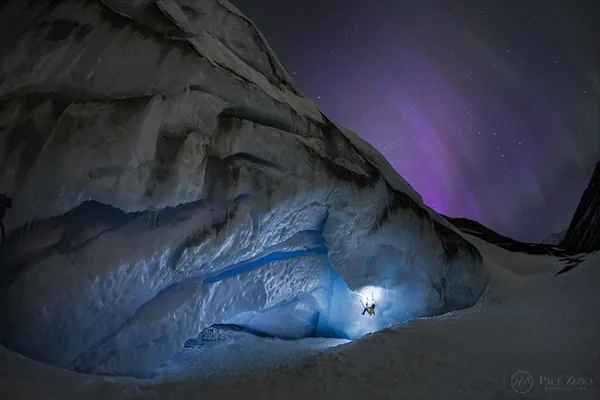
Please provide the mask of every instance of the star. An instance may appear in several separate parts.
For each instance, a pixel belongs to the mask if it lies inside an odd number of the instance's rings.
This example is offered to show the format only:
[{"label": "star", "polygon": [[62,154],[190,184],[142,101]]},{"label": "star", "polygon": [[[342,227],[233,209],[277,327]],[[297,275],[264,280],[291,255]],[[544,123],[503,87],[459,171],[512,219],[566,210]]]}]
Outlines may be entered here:
[{"label": "star", "polygon": [[[539,241],[566,228],[596,163],[600,158],[598,124],[598,69],[592,57],[596,54],[594,1],[549,2],[541,0],[494,2],[478,2],[476,8],[467,0],[400,1],[396,0],[364,1],[231,0],[263,33],[286,69],[291,71],[298,88],[337,123],[352,130],[375,146],[437,212],[475,219],[502,234],[526,241]],[[539,208],[540,199],[547,205]]]}]

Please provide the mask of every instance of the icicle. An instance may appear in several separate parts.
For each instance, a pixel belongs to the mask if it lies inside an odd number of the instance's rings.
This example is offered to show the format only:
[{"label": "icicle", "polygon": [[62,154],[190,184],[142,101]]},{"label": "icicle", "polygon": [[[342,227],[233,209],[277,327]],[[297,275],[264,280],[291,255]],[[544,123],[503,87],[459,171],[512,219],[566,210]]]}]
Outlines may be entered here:
[{"label": "icicle", "polygon": [[225,218],[225,223],[226,227],[225,232],[226,230],[226,235],[224,240],[227,241],[227,240],[229,236],[229,232],[228,234],[229,228],[229,209],[226,213]]},{"label": "icicle", "polygon": [[388,194],[387,185],[384,179],[384,187],[383,187],[385,202],[385,209],[388,213],[388,215],[390,210],[389,203]]},{"label": "icicle", "polygon": [[146,223],[148,228],[152,229],[156,227],[156,222],[158,211],[154,207],[150,206],[149,205],[147,209],[148,215],[147,213]]},{"label": "icicle", "polygon": [[260,214],[259,212],[258,221],[258,230],[257,235],[260,235],[261,229],[261,223],[262,219],[260,215]]},{"label": "icicle", "polygon": [[352,185],[352,189],[354,196],[354,206],[357,211],[357,222],[356,220],[357,228],[357,236],[356,234],[357,242],[357,250],[361,251],[360,250],[360,241],[361,231],[360,233],[361,225],[361,218],[362,214],[358,208],[357,206],[359,202],[358,201],[358,189],[354,181],[350,184]]}]

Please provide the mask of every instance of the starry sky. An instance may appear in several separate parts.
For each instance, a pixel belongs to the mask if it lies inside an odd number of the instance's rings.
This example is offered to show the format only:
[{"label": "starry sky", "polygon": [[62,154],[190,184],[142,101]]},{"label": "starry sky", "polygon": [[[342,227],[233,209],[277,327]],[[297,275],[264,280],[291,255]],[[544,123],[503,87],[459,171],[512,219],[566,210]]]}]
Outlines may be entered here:
[{"label": "starry sky", "polygon": [[550,234],[566,229],[600,155],[600,81],[597,62],[600,43],[594,27],[600,6],[593,0],[270,0],[230,0],[257,25],[300,90],[336,122],[354,131],[381,151],[396,169],[423,197],[426,203],[440,213],[475,219],[502,234],[525,241],[540,241]]}]

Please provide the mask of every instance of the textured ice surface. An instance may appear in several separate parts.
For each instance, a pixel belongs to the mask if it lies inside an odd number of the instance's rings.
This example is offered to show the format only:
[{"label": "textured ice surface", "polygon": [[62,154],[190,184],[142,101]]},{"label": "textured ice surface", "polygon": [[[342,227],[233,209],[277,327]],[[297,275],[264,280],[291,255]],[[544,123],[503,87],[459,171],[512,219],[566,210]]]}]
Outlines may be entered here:
[{"label": "textured ice surface", "polygon": [[[3,39],[0,47],[0,191],[12,197],[15,204],[5,220],[9,235],[0,255],[2,318],[0,326],[3,343],[31,358],[62,367],[89,372],[146,376],[182,349],[184,343],[208,326],[237,318],[249,328],[284,337],[301,337],[315,333],[349,339],[409,318],[434,315],[474,305],[489,282],[479,252],[446,221],[423,204],[420,197],[368,143],[328,119],[315,104],[301,94],[253,24],[225,0],[96,1],[82,0],[25,2],[14,0],[0,4]],[[382,290],[375,317],[362,316],[361,291],[366,286]]]},{"label": "textured ice surface", "polygon": [[[393,398],[400,392],[408,398],[437,398],[461,400],[466,397],[483,398],[514,398],[519,395],[511,388],[511,377],[518,370],[528,371],[534,379],[532,389],[523,397],[534,399],[560,398],[599,399],[598,374],[600,363],[595,352],[600,334],[600,304],[598,300],[597,282],[600,278],[600,253],[590,255],[577,268],[560,275],[553,274],[562,262],[558,258],[512,253],[474,238],[470,238],[482,251],[491,275],[488,290],[475,307],[434,318],[419,319],[363,337],[349,344],[322,350],[325,354],[315,356],[313,343],[332,344],[315,339],[282,342],[272,338],[259,338],[248,335],[215,335],[206,346],[196,340],[159,369],[156,380],[177,380],[198,377],[213,377],[218,379],[194,380],[156,385],[152,382],[81,375],[32,361],[0,346],[0,378],[4,399],[101,400],[159,399],[236,398],[336,399]],[[571,376],[587,380],[586,385],[552,386],[541,384],[540,377],[562,378]],[[530,264],[535,266],[537,274],[520,274],[512,271],[525,271]],[[256,365],[258,371],[248,371],[248,365]],[[277,365],[283,366],[274,370],[263,371]],[[204,357],[212,362],[203,364]]]}]

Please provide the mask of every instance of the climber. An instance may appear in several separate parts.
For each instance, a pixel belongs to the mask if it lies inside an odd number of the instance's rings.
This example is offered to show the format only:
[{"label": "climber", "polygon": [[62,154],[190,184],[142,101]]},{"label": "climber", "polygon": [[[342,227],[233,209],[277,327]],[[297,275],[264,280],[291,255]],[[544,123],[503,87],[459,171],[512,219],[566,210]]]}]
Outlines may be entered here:
[{"label": "climber", "polygon": [[368,298],[366,300],[366,304],[363,300],[361,296],[357,296],[364,308],[362,314],[363,316],[366,312],[367,313],[372,317],[375,313],[375,302],[373,294],[372,295],[372,302],[370,306]]},{"label": "climber", "polygon": [[11,208],[12,206],[12,199],[11,199],[3,193],[0,193],[0,223],[1,233],[2,243],[4,242],[5,236],[5,230],[4,225],[2,221],[6,213],[6,210]]},{"label": "climber", "polygon": [[375,303],[372,303],[369,307],[368,302],[367,302],[362,313],[362,315],[364,315],[366,311],[370,316],[373,316],[375,313]]}]

